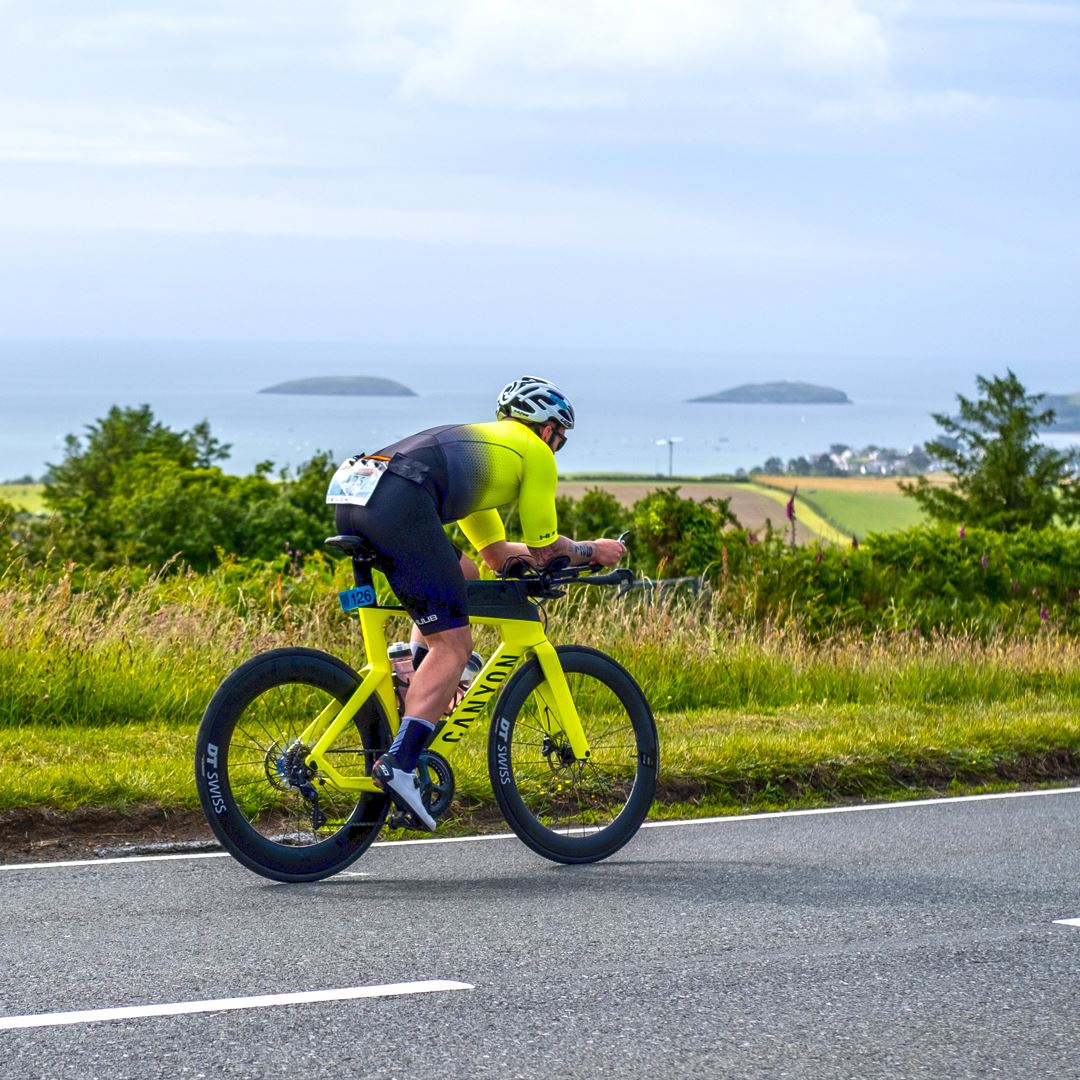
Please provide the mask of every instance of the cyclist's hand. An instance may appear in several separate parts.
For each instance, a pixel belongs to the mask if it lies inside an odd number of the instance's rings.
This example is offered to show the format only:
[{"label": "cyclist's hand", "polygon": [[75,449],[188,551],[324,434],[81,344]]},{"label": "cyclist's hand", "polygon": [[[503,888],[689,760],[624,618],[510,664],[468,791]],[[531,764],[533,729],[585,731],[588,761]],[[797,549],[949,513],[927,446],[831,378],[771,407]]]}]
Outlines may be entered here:
[{"label": "cyclist's hand", "polygon": [[591,541],[593,548],[592,563],[601,566],[613,566],[619,562],[626,553],[627,549],[625,544],[618,540],[607,538],[602,538]]}]

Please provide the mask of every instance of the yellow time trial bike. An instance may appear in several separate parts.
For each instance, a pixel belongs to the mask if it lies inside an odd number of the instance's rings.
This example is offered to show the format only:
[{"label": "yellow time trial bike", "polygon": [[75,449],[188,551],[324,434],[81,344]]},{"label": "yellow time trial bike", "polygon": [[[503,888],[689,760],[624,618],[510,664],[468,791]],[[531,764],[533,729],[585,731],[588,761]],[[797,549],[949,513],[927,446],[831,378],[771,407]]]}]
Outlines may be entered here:
[{"label": "yellow time trial bike", "polygon": [[[544,604],[574,585],[629,587],[631,572],[554,564],[542,569],[523,568],[523,577],[467,582],[471,623],[496,627],[500,642],[450,713],[443,719],[419,764],[424,803],[436,819],[448,810],[456,786],[451,761],[470,732],[489,716],[487,767],[496,803],[512,831],[538,854],[561,863],[587,863],[610,857],[635,834],[653,802],[659,763],[658,735],[648,700],[627,670],[600,650],[580,645],[554,645],[547,639]],[[247,868],[272,879],[289,882],[315,881],[340,871],[360,857],[388,822],[393,827],[410,823],[371,778],[373,763],[392,741],[400,720],[385,634],[385,623],[404,609],[379,603],[372,580],[373,556],[361,536],[337,536],[326,541],[352,558],[355,587],[340,593],[343,610],[358,612],[367,663],[358,671],[329,653],[305,648],[281,648],[254,657],[225,678],[208,704],[197,736],[195,778],[203,810],[220,843]]]}]

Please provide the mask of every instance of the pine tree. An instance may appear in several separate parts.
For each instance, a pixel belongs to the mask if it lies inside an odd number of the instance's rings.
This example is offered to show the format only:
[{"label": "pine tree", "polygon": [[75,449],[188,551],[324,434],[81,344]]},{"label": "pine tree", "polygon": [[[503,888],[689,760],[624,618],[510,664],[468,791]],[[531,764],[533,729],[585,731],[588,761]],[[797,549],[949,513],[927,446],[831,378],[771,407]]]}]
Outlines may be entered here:
[{"label": "pine tree", "polygon": [[1029,395],[1015,374],[1009,369],[1004,377],[976,378],[980,397],[974,401],[958,394],[959,415],[931,414],[945,434],[926,443],[926,451],[940,462],[953,481],[950,486],[937,486],[921,475],[914,483],[900,483],[901,491],[917,500],[933,520],[979,526],[1010,533],[1024,527],[1043,528],[1053,524],[1056,517],[1066,524],[1080,518],[1080,451],[1060,452],[1039,442],[1038,432],[1054,423],[1054,410],[1041,407],[1044,395]]}]

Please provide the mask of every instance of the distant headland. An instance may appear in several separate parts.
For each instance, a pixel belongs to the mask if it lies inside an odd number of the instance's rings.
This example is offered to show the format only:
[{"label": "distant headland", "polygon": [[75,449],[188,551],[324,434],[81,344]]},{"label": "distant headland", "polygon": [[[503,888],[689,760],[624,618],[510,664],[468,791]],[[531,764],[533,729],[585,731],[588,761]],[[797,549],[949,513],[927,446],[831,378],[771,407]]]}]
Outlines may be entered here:
[{"label": "distant headland", "polygon": [[845,392],[831,388],[798,382],[781,381],[761,384],[748,384],[691,399],[690,402],[709,403],[717,402],[726,403],[812,404],[852,404]]},{"label": "distant headland", "polygon": [[331,376],[329,377],[313,377],[285,382],[260,390],[259,393],[306,395],[354,396],[366,395],[371,396],[417,396],[413,390],[391,379],[371,376]]}]

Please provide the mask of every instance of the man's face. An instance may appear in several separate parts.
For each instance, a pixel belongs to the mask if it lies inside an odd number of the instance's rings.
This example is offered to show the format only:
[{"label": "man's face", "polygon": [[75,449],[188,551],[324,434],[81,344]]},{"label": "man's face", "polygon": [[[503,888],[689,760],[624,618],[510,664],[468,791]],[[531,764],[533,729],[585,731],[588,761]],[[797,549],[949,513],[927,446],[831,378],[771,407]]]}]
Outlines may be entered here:
[{"label": "man's face", "polygon": [[547,426],[550,435],[545,440],[552,450],[556,454],[565,444],[567,440],[567,430],[553,421],[550,421]]}]

